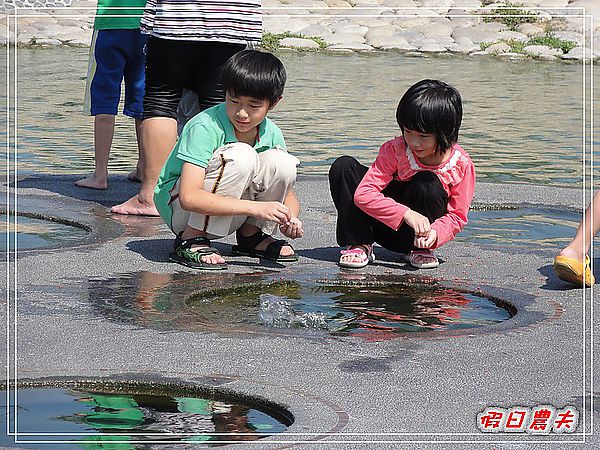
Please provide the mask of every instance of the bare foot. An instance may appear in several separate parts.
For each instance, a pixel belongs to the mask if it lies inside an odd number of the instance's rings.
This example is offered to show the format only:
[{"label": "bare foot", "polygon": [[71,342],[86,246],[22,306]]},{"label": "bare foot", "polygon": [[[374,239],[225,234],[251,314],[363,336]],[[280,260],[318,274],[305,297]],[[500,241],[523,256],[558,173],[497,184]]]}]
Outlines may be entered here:
[{"label": "bare foot", "polygon": [[559,254],[566,257],[573,258],[579,261],[579,262],[583,263],[585,259],[585,255],[580,251],[577,251],[571,247],[567,246],[569,247],[564,248]]},{"label": "bare foot", "polygon": [[89,189],[106,190],[107,188],[107,177],[97,177],[93,174],[86,178],[76,181],[75,184],[80,187],[91,188]]},{"label": "bare foot", "polygon": [[154,204],[150,203],[141,202],[138,194],[125,202],[121,204],[114,206],[110,209],[111,212],[117,214],[131,215],[148,216],[160,216]]},{"label": "bare foot", "polygon": [[127,178],[128,180],[136,182],[141,182],[142,180],[137,169],[135,169],[128,173]]}]

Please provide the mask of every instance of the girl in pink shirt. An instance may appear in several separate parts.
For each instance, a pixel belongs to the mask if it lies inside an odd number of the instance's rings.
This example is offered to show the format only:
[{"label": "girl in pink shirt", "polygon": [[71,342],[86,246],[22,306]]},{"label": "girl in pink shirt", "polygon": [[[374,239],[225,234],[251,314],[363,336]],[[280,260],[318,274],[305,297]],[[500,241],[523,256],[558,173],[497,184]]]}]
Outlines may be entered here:
[{"label": "girl in pink shirt", "polygon": [[467,222],[467,215],[474,192],[475,172],[471,158],[457,143],[462,117],[462,104],[460,95],[454,87],[438,80],[422,80],[409,88],[400,101],[395,115],[403,135],[383,144],[374,162],[369,169],[350,156],[342,156],[333,163],[329,173],[330,188],[338,215],[336,233],[338,245],[348,247],[342,250],[339,265],[343,267],[360,268],[375,260],[372,243],[377,242],[386,249],[408,255],[409,264],[418,268],[434,268],[440,263],[432,251],[453,239]]}]

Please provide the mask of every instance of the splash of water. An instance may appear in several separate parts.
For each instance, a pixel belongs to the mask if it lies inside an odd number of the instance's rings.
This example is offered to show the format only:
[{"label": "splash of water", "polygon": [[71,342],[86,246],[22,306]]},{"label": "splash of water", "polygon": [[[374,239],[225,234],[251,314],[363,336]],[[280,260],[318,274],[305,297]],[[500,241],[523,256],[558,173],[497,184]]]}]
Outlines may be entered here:
[{"label": "splash of water", "polygon": [[325,314],[321,312],[314,312],[298,313],[293,310],[292,304],[287,298],[270,294],[260,294],[259,318],[262,323],[268,326],[279,328],[303,328],[326,329],[328,328]]}]

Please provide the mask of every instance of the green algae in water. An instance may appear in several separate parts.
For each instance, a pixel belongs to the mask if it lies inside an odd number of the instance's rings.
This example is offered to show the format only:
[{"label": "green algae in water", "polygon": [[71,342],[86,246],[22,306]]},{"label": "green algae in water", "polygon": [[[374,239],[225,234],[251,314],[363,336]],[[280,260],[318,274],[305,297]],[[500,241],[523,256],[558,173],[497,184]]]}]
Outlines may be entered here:
[{"label": "green algae in water", "polygon": [[[68,446],[90,449],[106,448],[121,449],[135,449],[145,441],[159,441],[167,443],[203,443],[210,446],[222,445],[219,441],[245,441],[256,440],[283,431],[288,427],[283,422],[260,410],[241,404],[209,398],[156,394],[140,391],[134,393],[56,388],[29,388],[18,390],[17,410],[18,424],[19,440],[23,444],[14,444],[14,437],[3,435],[0,439],[0,446],[31,448],[27,441],[79,441]],[[2,414],[6,421],[6,391],[0,392]],[[44,444],[44,448],[65,448],[66,443]],[[11,405],[11,426],[14,427],[14,409]],[[34,435],[27,436],[28,433],[42,433]]]},{"label": "green algae in water", "polygon": [[456,330],[483,326],[501,322],[510,318],[512,314],[498,303],[476,294],[420,283],[383,285],[379,286],[331,285],[290,281],[245,285],[232,288],[212,290],[194,295],[188,299],[187,304],[199,315],[201,320],[220,324],[255,325],[279,328],[309,328],[358,334]]},{"label": "green algae in water", "polygon": [[[66,223],[31,216],[17,215],[17,250],[26,250],[53,247],[63,245],[74,245],[79,243],[88,236],[89,232],[84,228]],[[10,248],[12,251],[15,247],[14,235],[14,216],[9,216],[5,214],[0,214],[0,251],[7,251],[7,238],[10,238]],[[10,233],[9,230],[9,219],[10,221]]]}]

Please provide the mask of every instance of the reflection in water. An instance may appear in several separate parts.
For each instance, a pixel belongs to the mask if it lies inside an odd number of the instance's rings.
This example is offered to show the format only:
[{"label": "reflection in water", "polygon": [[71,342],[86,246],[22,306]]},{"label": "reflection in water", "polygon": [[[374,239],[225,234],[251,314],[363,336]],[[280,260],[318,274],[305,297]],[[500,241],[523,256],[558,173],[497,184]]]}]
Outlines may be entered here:
[{"label": "reflection in water", "polygon": [[193,296],[189,301],[189,305],[205,318],[221,321],[238,321],[242,323],[257,324],[285,328],[324,328],[334,332],[345,332],[359,335],[365,332],[381,331],[388,332],[406,332],[461,329],[488,325],[508,319],[512,315],[505,309],[483,297],[446,288],[418,283],[406,284],[394,284],[380,287],[354,286],[330,286],[311,283],[285,282],[274,283],[217,290]]},{"label": "reflection in water", "polygon": [[[364,55],[339,55],[312,53],[284,53],[280,55],[289,74],[284,99],[270,115],[282,128],[289,147],[302,161],[301,172],[324,174],[333,160],[343,154],[351,154],[366,164],[373,160],[380,145],[396,135],[395,108],[403,92],[418,79],[439,78],[456,85],[464,98],[464,116],[460,142],[474,159],[479,180],[512,181],[569,186],[581,182],[583,96],[581,86],[581,64],[555,64],[533,61],[501,61],[493,59],[454,56],[450,58],[409,58],[393,52]],[[19,105],[19,172],[82,173],[93,169],[92,118],[81,115],[87,63],[87,49],[19,49]],[[134,129],[128,118],[118,115],[110,167],[112,172],[125,172],[133,167],[137,158]],[[600,74],[595,73],[595,91],[586,98],[600,98]],[[596,149],[600,148],[600,131],[595,132]],[[6,61],[0,58],[0,72],[5,72]],[[0,122],[5,121],[5,111],[0,109]]]},{"label": "reflection in water", "polygon": [[[19,389],[18,404],[20,408],[19,417],[19,431],[23,433],[50,433],[46,437],[34,436],[36,440],[80,440],[84,442],[77,446],[88,449],[108,448],[121,449],[134,449],[139,442],[154,441],[198,443],[202,442],[218,446],[220,441],[253,441],[284,430],[288,427],[283,422],[261,411],[243,405],[206,398],[185,396],[179,397],[160,394],[138,393],[133,394],[51,388]],[[85,433],[81,436],[52,436],[51,433]],[[6,399],[6,392],[2,391],[2,399]],[[223,435],[213,433],[232,433]],[[8,443],[0,441],[4,446]]]},{"label": "reflection in water", "polygon": [[[51,247],[61,245],[77,244],[90,233],[86,230],[80,227],[48,220],[38,219],[19,215],[17,218],[17,241],[18,249],[22,250]],[[0,251],[7,251],[7,237],[10,237],[10,249],[15,249],[14,236],[14,217],[10,216],[10,233],[9,230],[9,217],[5,214],[0,214]]]},{"label": "reflection in water", "polygon": [[501,246],[505,250],[509,247],[525,247],[530,251],[534,249],[555,249],[565,247],[573,236],[581,218],[581,214],[570,211],[562,211],[526,208],[513,209],[474,211],[469,211],[469,223],[457,237],[457,240],[469,242],[484,246]]}]

